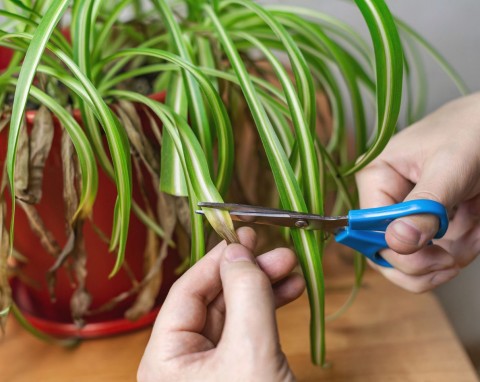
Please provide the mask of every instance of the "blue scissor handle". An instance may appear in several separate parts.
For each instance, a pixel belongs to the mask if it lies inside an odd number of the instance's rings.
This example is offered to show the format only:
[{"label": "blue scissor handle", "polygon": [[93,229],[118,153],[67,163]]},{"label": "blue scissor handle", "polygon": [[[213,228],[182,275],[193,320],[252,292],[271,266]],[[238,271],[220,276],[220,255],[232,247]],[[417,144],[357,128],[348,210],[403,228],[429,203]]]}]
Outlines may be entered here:
[{"label": "blue scissor handle", "polygon": [[439,229],[434,238],[442,238],[448,227],[448,217],[447,212],[444,206],[436,201],[424,199],[417,199],[388,206],[368,209],[352,210],[348,213],[349,224],[346,228],[337,233],[335,236],[337,242],[350,247],[358,251],[377,264],[386,267],[392,267],[378,252],[389,247],[385,239],[385,232],[389,224],[394,220],[401,217],[419,214],[434,214],[439,220]]}]

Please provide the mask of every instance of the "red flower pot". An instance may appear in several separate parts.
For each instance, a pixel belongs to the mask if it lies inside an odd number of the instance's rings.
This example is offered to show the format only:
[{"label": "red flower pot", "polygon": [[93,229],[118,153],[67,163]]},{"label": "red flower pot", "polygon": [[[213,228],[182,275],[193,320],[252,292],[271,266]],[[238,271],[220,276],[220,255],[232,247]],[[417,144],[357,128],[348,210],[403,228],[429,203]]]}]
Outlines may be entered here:
[{"label": "red flower pot", "polygon": [[10,49],[0,46],[0,71],[2,71],[7,68],[8,65],[12,57],[13,53],[14,52]]},{"label": "red flower pot", "polygon": [[[171,249],[163,266],[163,279],[155,310],[148,315],[134,322],[123,319],[124,311],[131,306],[135,296],[124,301],[108,312],[86,317],[86,325],[79,330],[72,322],[70,307],[70,300],[75,287],[67,270],[63,267],[58,271],[55,291],[56,301],[52,303],[48,291],[46,274],[56,260],[42,246],[38,237],[32,232],[27,218],[21,207],[17,206],[15,220],[15,234],[14,247],[22,254],[28,258],[28,263],[22,266],[22,277],[12,281],[14,299],[31,323],[38,328],[53,335],[68,336],[73,335],[85,338],[108,335],[132,330],[152,323],[160,306],[176,276],[174,271],[180,263],[179,256]],[[108,244],[103,241],[95,231],[90,221],[84,223],[84,238],[87,255],[87,271],[86,288],[92,296],[91,310],[98,308],[115,296],[132,288],[132,282],[124,268],[110,280],[108,277],[115,263],[115,254],[108,251]],[[54,236],[61,247],[66,243],[66,225],[62,192],[63,188],[60,129],[56,128],[52,148],[44,172],[42,200],[36,207],[46,226]],[[110,236],[112,228],[114,204],[117,193],[113,181],[99,169],[99,191],[93,211],[93,219],[96,226],[103,232]],[[143,255],[146,242],[147,230],[132,212],[131,217],[125,259],[138,282],[143,278]],[[3,169],[7,148],[7,129],[0,134],[0,165]],[[139,205],[143,206],[139,188],[134,173],[133,197]],[[147,193],[151,206],[156,207],[156,194],[151,183]],[[29,111],[26,115],[27,123],[30,129],[36,112]],[[7,222],[10,222],[10,196],[7,191],[6,199],[8,207]],[[163,102],[165,93],[152,97]],[[74,116],[79,119],[78,112]],[[0,58],[4,53],[0,51]]]}]

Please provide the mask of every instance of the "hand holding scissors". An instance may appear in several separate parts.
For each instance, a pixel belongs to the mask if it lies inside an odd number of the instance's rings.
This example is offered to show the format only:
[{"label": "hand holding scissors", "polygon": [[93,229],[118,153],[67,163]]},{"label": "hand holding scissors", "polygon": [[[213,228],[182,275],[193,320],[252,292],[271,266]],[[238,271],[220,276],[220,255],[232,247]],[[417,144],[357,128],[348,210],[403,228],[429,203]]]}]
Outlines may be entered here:
[{"label": "hand holding scissors", "polygon": [[[389,224],[397,218],[413,215],[424,214],[430,214],[436,216],[439,221],[439,227],[435,238],[441,238],[448,229],[448,218],[446,209],[443,205],[432,200],[423,200],[414,200],[383,207],[356,210],[352,210],[345,216],[338,216],[332,217],[261,207],[238,204],[202,202],[197,205],[202,208],[212,208],[228,211],[233,220],[249,223],[273,225],[311,230],[321,230],[334,234],[337,242],[357,250],[373,262],[384,267],[393,267],[379,254],[381,250],[389,248],[384,235]],[[203,213],[200,209],[197,213]]]}]

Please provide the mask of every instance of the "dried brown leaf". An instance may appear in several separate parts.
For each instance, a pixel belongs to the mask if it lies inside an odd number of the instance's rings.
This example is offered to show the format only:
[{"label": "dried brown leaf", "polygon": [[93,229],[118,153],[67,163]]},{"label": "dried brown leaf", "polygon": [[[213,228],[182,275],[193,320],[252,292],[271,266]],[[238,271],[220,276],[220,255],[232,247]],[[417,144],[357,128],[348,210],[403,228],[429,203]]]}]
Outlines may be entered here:
[{"label": "dried brown leaf", "polygon": [[25,194],[28,188],[29,176],[29,139],[27,131],[27,127],[25,121],[23,121],[19,134],[17,147],[17,151],[15,167],[15,175],[14,179],[15,185],[15,190],[18,197],[21,198],[21,196]]},{"label": "dried brown leaf", "polygon": [[175,202],[176,214],[178,221],[188,236],[191,237],[191,216],[189,203],[188,198],[184,197],[175,197]]},{"label": "dried brown leaf", "polygon": [[175,231],[176,247],[176,251],[180,258],[190,260],[191,244],[191,235],[187,234],[181,224],[177,224]]},{"label": "dried brown leaf", "polygon": [[[125,317],[130,320],[135,320],[150,311],[153,307],[161,285],[162,279],[161,272],[158,272],[148,280],[141,288],[139,293],[136,298],[134,303],[125,313]],[[156,260],[159,250],[159,242],[158,237],[152,230],[148,230],[145,250],[144,255],[146,269],[152,269],[155,265]]]},{"label": "dried brown leaf", "polygon": [[36,204],[40,202],[42,194],[42,187],[45,164],[51,149],[54,135],[54,126],[52,117],[49,111],[45,106],[41,106],[38,110],[35,116],[33,128],[30,135],[29,150],[30,154],[29,161],[29,174],[27,196],[28,202],[32,204]]},{"label": "dried brown leaf", "polygon": [[[65,217],[67,222],[71,222],[78,206],[78,196],[76,188],[76,175],[78,171],[77,164],[76,155],[73,144],[66,130],[63,130],[61,140],[61,152],[63,180],[63,195],[65,210]],[[55,289],[57,272],[66,262],[70,258],[74,258],[79,245],[77,241],[82,239],[80,230],[80,238],[75,230],[76,225],[72,227],[69,223],[66,227],[67,241],[64,247],[59,254],[55,262],[47,273],[47,282],[51,300],[56,301]],[[79,221],[74,224],[79,224],[83,226]]]},{"label": "dried brown leaf", "polygon": [[[161,247],[159,252],[159,242],[158,237],[152,230],[148,230],[147,235],[147,241],[144,256],[144,267],[146,276],[143,281],[138,295],[133,305],[126,311],[125,315],[126,319],[135,320],[145,314],[152,309],[161,286],[162,280],[162,266],[168,250],[168,244],[173,234],[176,224],[176,220],[175,202],[169,194],[159,193],[159,208],[163,210],[163,214],[160,217],[160,222],[165,233]],[[134,160],[137,168],[137,176],[142,190],[144,186],[143,178],[138,172],[139,168],[138,161]],[[155,217],[151,209],[147,207],[146,212],[151,218]],[[148,206],[145,193],[142,192],[145,204]]]},{"label": "dried brown leaf", "polygon": [[17,200],[17,204],[21,206],[25,213],[27,217],[30,227],[35,235],[39,238],[42,246],[47,252],[53,256],[58,256],[61,252],[61,248],[55,238],[53,234],[49,231],[40,215],[37,210],[34,206],[21,201]]},{"label": "dried brown leaf", "polygon": [[77,170],[77,166],[76,153],[71,139],[67,132],[64,129],[62,133],[61,146],[62,169],[63,175],[63,196],[65,208],[66,221],[70,223],[78,207],[78,196],[76,188]]},{"label": "dried brown leaf", "polygon": [[132,103],[125,101],[119,101],[116,110],[125,128],[131,144],[154,177],[158,177],[159,167],[159,160],[158,155],[156,155],[150,143],[144,134],[141,120],[135,107]]},{"label": "dried brown leaf", "polygon": [[160,192],[158,196],[157,214],[161,225],[165,233],[164,241],[168,241],[167,238],[170,239],[173,233],[177,220],[176,201],[176,197],[166,193]]},{"label": "dried brown leaf", "polygon": [[152,131],[159,145],[161,145],[162,139],[162,134],[161,129],[158,123],[156,118],[151,113],[150,109],[144,108],[144,112],[147,117],[150,128]]},{"label": "dried brown leaf", "polygon": [[50,295],[51,300],[54,301],[56,300],[55,290],[56,282],[56,273],[65,263],[72,255],[75,249],[75,242],[76,238],[74,230],[70,230],[67,241],[64,247],[56,259],[55,263],[52,266],[47,273],[47,283]]}]

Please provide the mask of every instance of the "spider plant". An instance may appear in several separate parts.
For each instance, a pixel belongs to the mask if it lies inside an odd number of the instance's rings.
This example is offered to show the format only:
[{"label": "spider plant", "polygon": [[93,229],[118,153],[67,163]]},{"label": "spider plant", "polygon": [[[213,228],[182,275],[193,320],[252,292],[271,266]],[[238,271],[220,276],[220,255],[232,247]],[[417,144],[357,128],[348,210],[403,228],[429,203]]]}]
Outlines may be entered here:
[{"label": "spider plant", "polygon": [[[80,231],[84,221],[93,219],[92,210],[98,191],[98,173],[102,171],[114,180],[117,190],[113,229],[108,241],[117,258],[111,277],[122,267],[128,234],[130,213],[132,209],[150,229],[169,243],[177,217],[154,217],[132,201],[132,164],[145,163],[160,194],[188,198],[192,265],[204,255],[210,225],[225,241],[235,242],[237,238],[228,213],[205,209],[206,220],[195,212],[199,201],[220,202],[224,200],[235,201],[232,182],[237,186],[243,163],[237,152],[244,142],[238,138],[251,120],[260,141],[275,187],[267,203],[291,210],[321,214],[338,214],[358,205],[352,176],[380,153],[396,130],[402,99],[403,74],[409,79],[415,71],[420,72],[418,45],[425,45],[452,75],[457,76],[436,51],[404,23],[396,22],[383,0],[354,0],[369,29],[371,41],[365,41],[348,25],[326,14],[302,8],[271,5],[263,6],[251,0],[184,0],[169,4],[166,0],[151,0],[145,9],[145,2],[126,0],[103,2],[99,0],[4,0],[1,10],[0,45],[15,50],[10,65],[0,76],[0,111],[9,124],[6,165],[13,210],[22,192],[19,179],[29,176],[20,171],[23,122],[27,106],[46,108],[60,121],[73,146],[80,173],[79,198],[67,219],[73,236]],[[287,232],[293,243],[306,280],[311,312],[311,359],[318,365],[325,365],[325,319],[322,257],[328,238],[321,234],[292,228]],[[0,313],[5,315],[11,303],[8,288],[6,265],[8,253],[14,253],[14,210],[9,227],[2,218]],[[160,120],[164,127],[155,134],[161,146],[160,159],[150,155],[144,133],[138,126],[134,104],[146,110],[151,121]],[[422,114],[423,96],[414,97],[414,81],[406,80],[409,98],[405,111],[411,120]],[[166,90],[167,103],[160,103],[134,89],[134,79],[148,79],[151,91]],[[361,256],[356,253],[354,296],[360,284],[365,264]],[[70,107],[81,111],[83,125],[78,124],[69,111]],[[408,55],[404,55],[399,29],[405,34]],[[374,122],[367,118],[369,109],[375,112]],[[67,12],[71,21],[63,26]],[[245,189],[241,201],[249,200]],[[349,144],[351,135],[354,139],[354,148]],[[6,203],[1,203],[3,217]],[[326,98],[327,108],[320,106]]]}]

